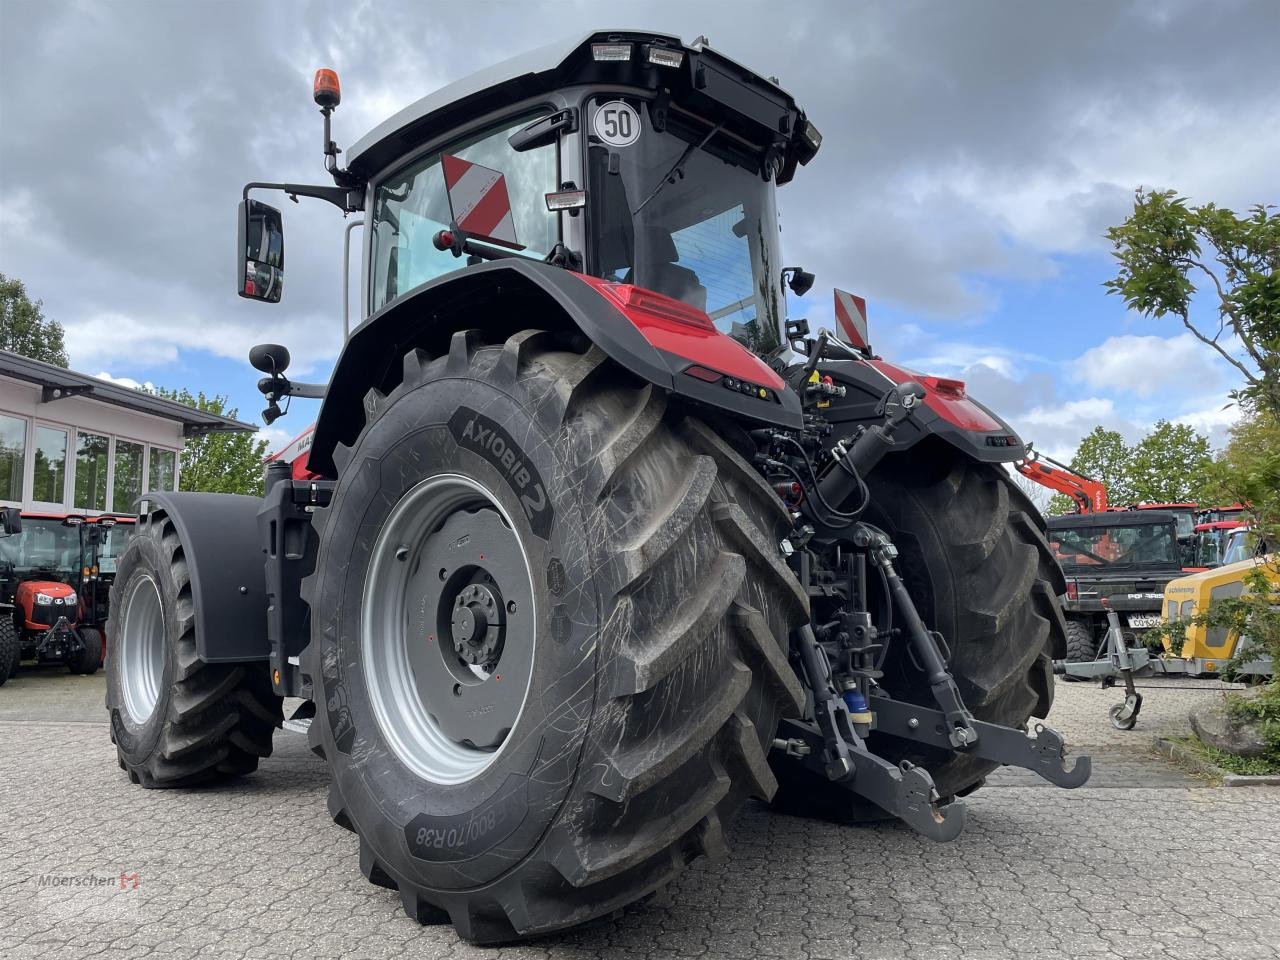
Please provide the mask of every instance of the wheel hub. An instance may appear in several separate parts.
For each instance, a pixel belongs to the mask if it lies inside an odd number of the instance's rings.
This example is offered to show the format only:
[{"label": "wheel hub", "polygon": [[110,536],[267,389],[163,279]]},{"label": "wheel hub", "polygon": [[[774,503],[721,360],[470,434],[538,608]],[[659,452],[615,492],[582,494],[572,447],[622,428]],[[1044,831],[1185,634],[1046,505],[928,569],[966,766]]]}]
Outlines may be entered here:
[{"label": "wheel hub", "polygon": [[504,632],[501,601],[490,586],[482,583],[472,583],[463,588],[458,594],[452,605],[453,612],[451,620],[453,646],[459,657],[468,663],[491,672],[500,658]]}]

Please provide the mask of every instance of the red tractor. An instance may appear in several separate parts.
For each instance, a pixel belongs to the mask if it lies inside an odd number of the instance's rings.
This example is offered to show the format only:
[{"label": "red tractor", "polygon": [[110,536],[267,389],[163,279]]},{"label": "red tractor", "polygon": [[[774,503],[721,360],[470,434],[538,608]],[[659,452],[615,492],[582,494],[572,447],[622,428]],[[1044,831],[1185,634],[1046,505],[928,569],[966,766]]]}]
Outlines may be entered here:
[{"label": "red tractor", "polygon": [[362,321],[351,333],[327,385],[290,381],[286,348],[264,343],[249,353],[273,422],[290,396],[322,399],[303,474],[283,458],[269,465],[264,497],[149,492],[112,591],[106,697],[119,764],[136,784],[159,789],[243,776],[270,752],[284,697],[301,697],[313,748],[330,769],[329,813],[359,837],[359,867],[421,923],[450,922],[468,940],[494,944],[564,928],[616,911],[666,886],[696,856],[723,852],[733,814],[753,795],[789,812],[857,821],[896,817],[934,841],[959,835],[966,796],[1000,765],[1024,766],[1060,787],[1080,786],[1091,767],[1045,725],[1053,694],[1051,658],[1065,655],[1064,582],[1039,514],[1004,470],[1024,449],[1015,432],[953,380],[918,375],[874,355],[857,298],[836,296],[837,336],[786,313],[815,278],[782,258],[774,192],[816,157],[823,138],[789,93],[708,46],[653,32],[607,31],[536,51],[429,95],[378,127],[340,160],[328,126],[340,98],[337,76],[320,70],[315,83],[331,185],[248,183],[239,218],[237,293],[257,302],[280,300],[285,266],[282,213],[249,194],[266,189],[325,200],[364,223]]},{"label": "red tractor", "polygon": [[0,600],[5,608],[0,617],[0,683],[15,674],[22,660],[65,664],[71,673],[92,674],[101,667],[105,650],[103,633],[115,560],[133,528],[134,518],[34,513],[24,513],[0,532]]}]

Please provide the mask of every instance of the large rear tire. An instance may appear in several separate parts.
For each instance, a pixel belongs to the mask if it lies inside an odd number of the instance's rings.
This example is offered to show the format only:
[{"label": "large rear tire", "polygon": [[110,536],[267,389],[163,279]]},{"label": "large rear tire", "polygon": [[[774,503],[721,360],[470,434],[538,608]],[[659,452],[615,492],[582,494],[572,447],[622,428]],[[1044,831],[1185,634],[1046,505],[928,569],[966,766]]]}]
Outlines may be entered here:
[{"label": "large rear tire", "polygon": [[108,629],[107,704],[120,765],[134,782],[148,788],[183,787],[254,772],[261,758],[271,755],[273,730],[282,724],[282,699],[273,693],[265,664],[209,664],[197,656],[190,576],[183,546],[172,520],[160,509],[142,519],[119,561],[112,589]]},{"label": "large rear tire", "polygon": [[[500,345],[481,346],[472,332],[455,334],[447,356],[406,355],[403,383],[389,395],[369,393],[366,424],[354,448],[338,448],[339,481],[323,522],[317,571],[303,589],[312,609],[313,638],[302,659],[319,707],[310,731],[332,772],[330,810],[336,822],[359,833],[361,870],[372,883],[399,890],[406,912],[420,922],[450,922],[467,941],[497,943],[566,928],[621,908],[668,884],[692,858],[724,849],[723,828],[748,795],[768,799],[776,787],[766,759],[780,714],[797,714],[804,701],[783,646],[791,628],[807,616],[807,601],[777,552],[789,518],[770,488],[705,425],[669,406],[660,390],[633,380],[595,348],[580,355],[542,333],[526,330]],[[432,680],[443,671],[455,680],[451,693]]]},{"label": "large rear tire", "polygon": [[[885,460],[867,479],[871,501],[862,518],[886,531],[899,550],[898,568],[926,625],[942,634],[949,648],[949,665],[967,705],[978,719],[1021,728],[1031,716],[1045,718],[1053,701],[1052,656],[1062,656],[1067,629],[1057,599],[1066,586],[1045,539],[1043,518],[1000,466],[975,462],[942,442],[924,440],[906,454]],[[780,756],[773,760],[780,787],[774,806],[786,812],[853,822],[886,817],[881,809]],[[915,746],[896,738],[872,734],[871,749],[892,761],[907,760],[928,769],[942,799],[965,795],[978,788],[997,764],[965,754]],[[905,637],[893,642],[886,660],[884,686],[896,697],[927,706],[936,706],[922,672],[907,658]]]}]

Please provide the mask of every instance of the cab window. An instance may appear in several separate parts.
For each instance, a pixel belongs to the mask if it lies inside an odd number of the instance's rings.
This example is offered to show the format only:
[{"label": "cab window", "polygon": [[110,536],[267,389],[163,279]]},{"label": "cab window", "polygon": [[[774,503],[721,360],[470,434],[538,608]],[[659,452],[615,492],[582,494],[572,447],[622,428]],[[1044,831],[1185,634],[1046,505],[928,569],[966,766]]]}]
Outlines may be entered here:
[{"label": "cab window", "polygon": [[551,251],[558,239],[558,220],[546,207],[545,195],[556,188],[556,146],[552,144],[518,153],[509,148],[508,137],[540,116],[532,113],[472,139],[446,148],[394,174],[378,186],[375,194],[371,243],[372,281],[370,287],[370,309],[376,311],[403,294],[435,278],[464,266],[467,261],[432,246],[435,233],[450,226],[451,211],[441,159],[445,153],[504,174],[517,241],[523,255],[541,259]]}]

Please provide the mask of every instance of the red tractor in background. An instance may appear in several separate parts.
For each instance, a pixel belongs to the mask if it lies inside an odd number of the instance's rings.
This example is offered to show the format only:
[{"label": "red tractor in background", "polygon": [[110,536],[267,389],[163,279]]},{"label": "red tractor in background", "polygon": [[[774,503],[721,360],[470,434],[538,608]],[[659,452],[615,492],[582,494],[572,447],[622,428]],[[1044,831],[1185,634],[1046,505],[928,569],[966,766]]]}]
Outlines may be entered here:
[{"label": "red tractor in background", "polygon": [[23,513],[10,512],[0,532],[0,665],[0,684],[16,673],[22,660],[65,664],[70,672],[89,676],[101,667],[105,651],[104,626],[107,616],[109,591],[114,575],[115,558],[122,551],[136,521],[131,517],[94,517],[72,514]]}]

